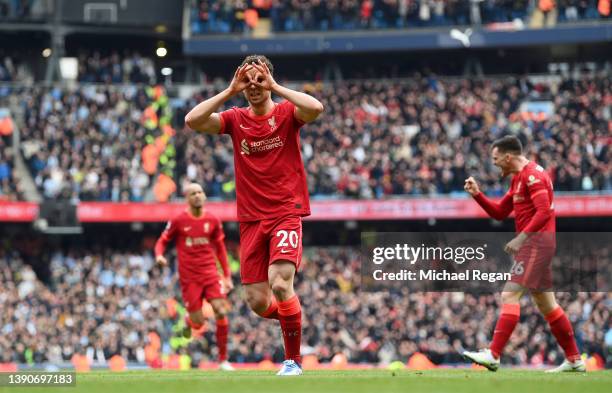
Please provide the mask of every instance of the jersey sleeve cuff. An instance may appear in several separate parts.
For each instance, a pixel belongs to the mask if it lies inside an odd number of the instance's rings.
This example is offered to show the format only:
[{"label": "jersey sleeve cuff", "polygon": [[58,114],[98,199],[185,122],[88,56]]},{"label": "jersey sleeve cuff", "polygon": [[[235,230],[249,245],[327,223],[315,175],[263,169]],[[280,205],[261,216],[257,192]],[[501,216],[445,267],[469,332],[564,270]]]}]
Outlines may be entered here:
[{"label": "jersey sleeve cuff", "polygon": [[297,106],[294,105],[293,116],[293,117],[296,122],[300,127],[306,124],[307,123],[297,117]]},{"label": "jersey sleeve cuff", "polygon": [[225,127],[226,129],[225,121],[222,115],[219,116],[220,122],[220,127],[219,134],[225,134]]}]

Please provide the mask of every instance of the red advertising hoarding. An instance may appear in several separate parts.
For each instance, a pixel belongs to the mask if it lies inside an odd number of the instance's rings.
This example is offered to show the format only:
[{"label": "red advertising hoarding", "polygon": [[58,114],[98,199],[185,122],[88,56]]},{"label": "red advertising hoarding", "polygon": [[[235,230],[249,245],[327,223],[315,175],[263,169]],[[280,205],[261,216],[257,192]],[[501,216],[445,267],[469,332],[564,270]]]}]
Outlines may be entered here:
[{"label": "red advertising hoarding", "polygon": [[[410,199],[375,200],[345,200],[313,201],[311,205],[312,215],[306,219],[318,221],[349,220],[417,220],[434,218],[439,219],[458,219],[487,218],[486,214],[475,202],[468,198],[412,198]],[[164,222],[185,208],[185,203],[123,203],[101,202],[83,202],[78,205],[77,215],[80,222]],[[556,196],[555,201],[555,209],[558,217],[579,217],[612,216],[612,195],[588,196]],[[37,217],[38,208],[37,204],[22,202],[0,202],[0,222],[31,222]],[[208,202],[206,207],[223,221],[236,221],[236,202]]]}]

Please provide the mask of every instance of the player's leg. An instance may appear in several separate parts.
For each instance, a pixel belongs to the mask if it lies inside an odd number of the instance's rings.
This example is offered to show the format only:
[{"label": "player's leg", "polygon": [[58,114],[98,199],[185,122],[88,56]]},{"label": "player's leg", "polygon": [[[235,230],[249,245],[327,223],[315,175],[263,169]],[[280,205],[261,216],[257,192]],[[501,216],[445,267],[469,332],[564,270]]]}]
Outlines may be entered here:
[{"label": "player's leg", "polygon": [[475,363],[483,366],[492,371],[496,371],[499,367],[501,355],[519,320],[520,314],[520,299],[524,292],[524,288],[518,284],[513,282],[507,282],[501,295],[502,306],[501,312],[495,327],[492,341],[489,348],[476,352],[467,351],[463,353],[466,358]]},{"label": "player's leg", "polygon": [[243,285],[245,292],[245,299],[250,308],[258,315],[264,318],[279,320],[278,309],[278,304],[272,293],[268,282],[266,280],[265,282],[261,282]]},{"label": "player's leg", "polygon": [[227,316],[229,311],[229,303],[225,297],[219,297],[217,298],[208,299],[211,305],[214,313],[216,325],[216,343],[218,348],[219,356],[218,360],[220,369],[226,371],[231,371],[234,369],[228,361],[227,346],[229,330],[229,321]]},{"label": "player's leg", "polygon": [[562,365],[554,369],[548,371],[555,372],[583,372],[587,370],[584,363],[581,359],[579,351],[575,340],[574,333],[571,323],[563,310],[556,301],[554,292],[550,291],[531,291],[531,296],[534,302],[547,321],[553,334],[557,341],[564,351],[566,359]]},{"label": "player's leg", "polygon": [[241,261],[240,267],[241,281],[245,290],[245,299],[250,308],[258,315],[270,319],[278,319],[278,311],[277,303],[273,296],[268,283],[268,262],[269,258],[267,237],[264,233],[261,222],[255,223],[240,223],[240,235],[241,243],[240,247]]},{"label": "player's leg", "polygon": [[188,313],[185,317],[185,322],[186,326],[183,330],[183,335],[186,339],[191,337],[192,329],[198,330],[203,326],[205,319],[202,310],[202,299],[204,291],[204,287],[202,285],[195,283],[180,283],[184,303]]},{"label": "player's leg", "polygon": [[285,346],[285,361],[278,375],[300,375],[302,371],[300,366],[301,360],[300,354],[302,326],[301,320],[302,314],[299,298],[294,291],[294,278],[301,261],[302,247],[302,226],[300,217],[287,216],[277,220],[271,224],[269,248],[270,258],[270,265],[268,269],[269,286],[278,302],[278,313]]},{"label": "player's leg", "polygon": [[281,370],[278,375],[297,375],[301,374],[301,355],[300,357],[302,328],[301,319],[302,315],[300,302],[298,297],[295,293],[293,287],[293,282],[296,270],[295,264],[291,261],[277,260],[269,267],[269,284],[275,297],[278,299],[278,312],[285,348],[285,362]]},{"label": "player's leg", "polygon": [[490,347],[491,352],[495,358],[499,359],[520,318],[520,299],[524,292],[524,288],[514,282],[508,282],[502,292],[501,299],[502,305],[501,312],[495,327],[492,341]]}]

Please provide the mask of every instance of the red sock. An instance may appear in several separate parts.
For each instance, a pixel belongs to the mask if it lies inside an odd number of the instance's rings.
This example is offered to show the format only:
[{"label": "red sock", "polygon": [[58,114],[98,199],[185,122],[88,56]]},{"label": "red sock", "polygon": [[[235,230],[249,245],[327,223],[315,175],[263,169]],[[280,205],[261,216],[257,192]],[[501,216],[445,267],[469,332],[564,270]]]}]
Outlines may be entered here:
[{"label": "red sock", "polygon": [[223,361],[227,360],[227,346],[229,325],[227,317],[216,320],[216,341],[219,352],[219,362],[223,362]]},{"label": "red sock", "polygon": [[185,323],[189,326],[194,330],[199,330],[201,327],[202,329],[203,324],[198,324],[194,322],[190,319],[189,314],[185,315]]},{"label": "red sock", "polygon": [[560,346],[563,348],[566,358],[572,362],[580,359],[580,354],[576,343],[572,326],[567,316],[564,312],[562,308],[559,306],[546,315],[545,318],[549,324],[552,332]]},{"label": "red sock", "polygon": [[275,298],[273,296],[271,299],[271,303],[267,309],[267,310],[260,314],[259,315],[264,318],[277,320],[279,319],[278,308],[278,304]]},{"label": "red sock", "polygon": [[300,350],[302,326],[301,325],[301,305],[296,294],[292,298],[278,303],[278,313],[284,340],[285,348],[285,360],[293,360],[301,364]]},{"label": "red sock", "polygon": [[517,304],[503,304],[502,306],[501,313],[495,327],[492,341],[490,347],[492,354],[497,358],[501,357],[502,352],[519,320],[520,314],[520,304],[516,303]]}]

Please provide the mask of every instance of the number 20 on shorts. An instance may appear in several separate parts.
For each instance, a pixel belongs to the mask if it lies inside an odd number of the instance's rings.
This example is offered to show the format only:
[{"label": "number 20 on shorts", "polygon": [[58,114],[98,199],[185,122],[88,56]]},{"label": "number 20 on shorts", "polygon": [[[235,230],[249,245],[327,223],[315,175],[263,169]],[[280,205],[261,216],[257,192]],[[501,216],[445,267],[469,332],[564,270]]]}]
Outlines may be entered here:
[{"label": "number 20 on shorts", "polygon": [[297,231],[292,231],[280,230],[276,232],[276,237],[281,237],[280,241],[277,246],[278,247],[286,247],[290,245],[293,248],[297,248],[299,239]]}]

